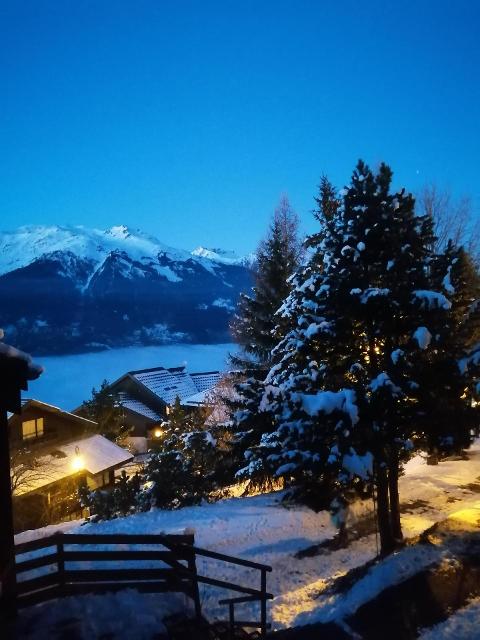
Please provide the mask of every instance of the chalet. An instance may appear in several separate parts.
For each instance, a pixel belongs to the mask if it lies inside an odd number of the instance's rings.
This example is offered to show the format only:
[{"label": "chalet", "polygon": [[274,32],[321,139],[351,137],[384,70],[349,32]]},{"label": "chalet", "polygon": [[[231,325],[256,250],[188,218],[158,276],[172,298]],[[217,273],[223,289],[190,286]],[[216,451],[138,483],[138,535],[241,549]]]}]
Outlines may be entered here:
[{"label": "chalet", "polygon": [[34,399],[23,400],[21,414],[12,416],[9,420],[9,426],[10,440],[12,448],[18,448],[25,444],[30,448],[41,448],[47,445],[70,441],[95,430],[96,423],[90,420],[68,412],[57,407]]},{"label": "chalet", "polygon": [[185,366],[173,368],[159,367],[128,372],[110,385],[111,390],[118,395],[124,410],[125,425],[132,427],[131,437],[133,441],[137,438],[147,438],[154,432],[156,425],[167,419],[171,407],[178,396],[183,407],[192,411],[205,406],[208,401],[208,396],[221,379],[221,373],[217,371],[191,373],[187,372]]},{"label": "chalet", "polygon": [[28,400],[23,404],[21,414],[10,416],[9,429],[11,440],[11,461],[16,530],[33,528],[81,516],[81,509],[77,496],[78,486],[85,485],[93,489],[113,486],[115,469],[132,460],[132,454],[102,436],[95,433],[96,423],[38,400]]}]

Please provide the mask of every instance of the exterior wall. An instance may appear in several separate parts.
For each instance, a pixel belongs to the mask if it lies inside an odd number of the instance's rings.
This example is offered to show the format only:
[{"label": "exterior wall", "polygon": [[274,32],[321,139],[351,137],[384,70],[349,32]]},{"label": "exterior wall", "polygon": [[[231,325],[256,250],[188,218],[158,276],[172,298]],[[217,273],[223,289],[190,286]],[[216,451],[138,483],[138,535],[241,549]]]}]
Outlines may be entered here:
[{"label": "exterior wall", "polygon": [[92,476],[83,472],[63,479],[35,491],[19,496],[14,496],[14,523],[15,533],[30,529],[40,528],[48,525],[81,518],[88,516],[88,510],[82,508],[78,498],[78,490],[81,485],[85,485],[92,490],[100,488],[110,489],[114,483],[114,468],[109,468],[103,472]]},{"label": "exterior wall", "polygon": [[[15,415],[11,417],[9,421],[10,435],[10,440],[12,447],[18,447],[26,444],[30,447],[39,447],[43,444],[47,445],[58,444],[79,438],[86,433],[86,427],[89,423],[84,424],[61,413],[53,413],[44,409],[35,406],[31,407],[27,406],[20,415]],[[22,434],[22,423],[29,420],[37,419],[43,418],[44,433],[41,437],[24,440]]]},{"label": "exterior wall", "polygon": [[112,482],[111,477],[111,470],[108,470],[92,476],[87,474],[86,482],[89,489],[94,490],[100,488],[107,487],[111,486]]},{"label": "exterior wall", "polygon": [[28,529],[33,529],[74,519],[80,518],[83,511],[78,499],[78,489],[80,485],[86,483],[85,473],[80,473],[51,484],[37,491],[30,492],[20,496],[14,496],[13,502],[14,506],[14,527],[16,533]]},{"label": "exterior wall", "polygon": [[132,431],[129,435],[132,437],[146,437],[147,431],[155,422],[154,420],[145,416],[139,414],[129,409],[124,407],[124,424],[129,427],[132,427]]},{"label": "exterior wall", "polygon": [[130,436],[126,438],[126,443],[130,451],[135,454],[142,454],[148,452],[148,442],[146,437],[140,436]]}]

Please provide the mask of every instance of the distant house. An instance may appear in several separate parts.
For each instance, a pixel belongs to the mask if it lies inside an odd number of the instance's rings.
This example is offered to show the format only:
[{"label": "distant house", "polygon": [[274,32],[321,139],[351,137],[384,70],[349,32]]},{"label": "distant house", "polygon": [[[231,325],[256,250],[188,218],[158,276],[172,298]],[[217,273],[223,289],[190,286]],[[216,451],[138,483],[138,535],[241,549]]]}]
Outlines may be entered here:
[{"label": "distant house", "polygon": [[193,411],[206,405],[208,400],[208,395],[221,379],[221,373],[217,371],[191,373],[187,372],[185,366],[173,368],[159,367],[128,372],[110,385],[111,390],[118,394],[125,413],[125,423],[134,429],[131,433],[132,439],[148,437],[152,430],[157,425],[168,417],[170,408],[178,397],[183,407]]},{"label": "distant house", "polygon": [[14,498],[16,530],[37,527],[81,516],[81,509],[77,495],[78,487],[83,484],[92,489],[113,486],[115,469],[132,460],[132,454],[100,435],[94,434],[96,423],[37,400],[27,400],[23,406],[21,414],[12,416],[9,420],[11,443],[12,486]]}]

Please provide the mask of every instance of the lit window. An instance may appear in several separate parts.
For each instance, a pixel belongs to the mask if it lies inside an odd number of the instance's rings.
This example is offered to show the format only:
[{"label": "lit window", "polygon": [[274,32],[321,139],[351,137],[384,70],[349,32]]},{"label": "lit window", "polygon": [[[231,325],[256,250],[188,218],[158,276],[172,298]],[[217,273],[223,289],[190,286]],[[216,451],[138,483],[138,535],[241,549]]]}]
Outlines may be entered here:
[{"label": "lit window", "polygon": [[44,425],[43,418],[40,418],[32,420],[26,421],[22,423],[22,436],[24,440],[32,439],[43,436],[44,432]]}]

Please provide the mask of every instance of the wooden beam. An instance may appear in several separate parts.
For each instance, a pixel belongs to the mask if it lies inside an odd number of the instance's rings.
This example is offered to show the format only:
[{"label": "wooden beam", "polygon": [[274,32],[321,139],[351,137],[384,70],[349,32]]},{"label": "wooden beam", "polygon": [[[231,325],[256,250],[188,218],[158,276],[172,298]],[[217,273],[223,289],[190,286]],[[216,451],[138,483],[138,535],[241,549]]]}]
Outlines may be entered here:
[{"label": "wooden beam", "polygon": [[0,574],[2,589],[0,602],[3,615],[7,618],[13,618],[16,614],[16,587],[15,554],[13,518],[13,508],[10,469],[9,431],[8,426],[7,409],[0,400],[0,512],[1,516],[0,523]]}]

